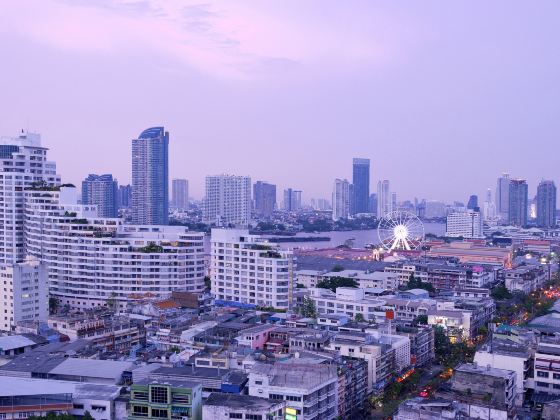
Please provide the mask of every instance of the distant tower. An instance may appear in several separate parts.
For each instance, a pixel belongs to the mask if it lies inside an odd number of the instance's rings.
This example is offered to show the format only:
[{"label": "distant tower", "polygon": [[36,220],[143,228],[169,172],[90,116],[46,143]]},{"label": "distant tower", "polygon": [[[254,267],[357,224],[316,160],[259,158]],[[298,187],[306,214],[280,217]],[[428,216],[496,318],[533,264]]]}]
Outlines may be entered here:
[{"label": "distant tower", "polygon": [[335,179],[333,187],[332,200],[333,206],[332,217],[334,221],[341,219],[348,219],[350,211],[350,186],[349,182],[345,179]]},{"label": "distant tower", "polygon": [[497,183],[496,193],[495,200],[496,210],[500,219],[507,222],[509,219],[509,188],[511,180],[509,174],[503,173],[501,177],[498,178]]},{"label": "distant tower", "polygon": [[284,210],[289,211],[298,211],[301,207],[301,198],[302,190],[295,190],[291,188],[284,189],[284,199],[283,203],[284,207]]},{"label": "distant tower", "polygon": [[353,176],[352,183],[354,191],[353,192],[353,214],[362,213],[369,213],[369,204],[368,206],[370,187],[370,160],[362,158],[353,158]]},{"label": "distant tower", "polygon": [[476,195],[471,195],[469,198],[467,206],[468,211],[469,210],[474,210],[479,207],[478,202],[478,196]]},{"label": "distant tower", "polygon": [[254,205],[255,213],[261,216],[270,217],[274,211],[276,207],[276,185],[261,181],[257,181],[253,186],[253,193]]},{"label": "distant tower", "polygon": [[169,200],[168,185],[168,155],[169,133],[165,131],[163,127],[152,127],[142,132],[138,138],[132,140],[132,220],[134,224],[157,225],[167,225]]},{"label": "distant tower", "polygon": [[171,201],[172,207],[183,210],[187,210],[189,206],[188,205],[188,180],[184,179],[172,179],[172,199]]},{"label": "distant tower", "polygon": [[223,175],[217,175],[215,176],[207,176],[205,186],[205,196],[203,212],[203,221],[206,223],[214,223],[219,226],[234,225],[240,227],[245,227],[249,225],[251,214],[251,178],[247,176]]},{"label": "distant tower", "polygon": [[509,215],[508,219],[509,223],[514,226],[523,227],[527,225],[528,201],[528,186],[525,180],[519,179],[511,179],[509,186]]},{"label": "distant tower", "polygon": [[390,186],[388,180],[378,181],[377,204],[378,207],[377,212],[377,217],[382,218],[391,211],[391,203]]},{"label": "distant tower", "polygon": [[96,205],[97,207],[99,217],[108,218],[118,217],[118,186],[116,181],[111,174],[98,175],[90,174],[82,183],[82,204]]},{"label": "distant tower", "polygon": [[537,205],[537,223],[539,227],[546,228],[552,228],[556,226],[556,187],[554,182],[549,180],[542,180],[538,186],[537,191],[536,203]]},{"label": "distant tower", "polygon": [[496,209],[495,205],[492,200],[492,195],[491,190],[492,189],[488,188],[485,201],[484,204],[483,210],[484,214],[484,220],[490,221],[494,221],[496,218]]}]

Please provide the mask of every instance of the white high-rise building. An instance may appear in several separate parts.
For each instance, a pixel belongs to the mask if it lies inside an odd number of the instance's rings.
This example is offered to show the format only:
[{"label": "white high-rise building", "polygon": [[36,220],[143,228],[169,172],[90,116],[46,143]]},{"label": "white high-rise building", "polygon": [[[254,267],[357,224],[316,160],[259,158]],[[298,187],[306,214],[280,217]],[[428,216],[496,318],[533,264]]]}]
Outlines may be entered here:
[{"label": "white high-rise building", "polygon": [[24,210],[23,212],[24,192],[25,188],[38,184],[45,185],[51,187],[60,184],[60,178],[56,173],[56,167],[55,163],[47,161],[47,148],[41,146],[41,139],[39,134],[22,132],[18,137],[0,137],[0,264],[9,264],[24,261],[25,257],[23,228]]},{"label": "white high-rise building", "polygon": [[498,178],[497,183],[496,194],[495,198],[497,215],[502,221],[507,222],[509,218],[509,191],[511,180],[509,174],[503,173],[501,177]]},{"label": "white high-rise building", "polygon": [[377,218],[382,218],[383,217],[392,211],[391,204],[392,204],[391,197],[390,189],[390,185],[388,180],[378,181],[377,194]]},{"label": "white high-rise building", "polygon": [[350,211],[350,185],[347,179],[335,179],[333,188],[332,199],[333,206],[332,217],[334,221],[341,219],[348,219]]},{"label": "white high-rise building", "polygon": [[476,238],[484,238],[483,229],[483,223],[481,214],[477,211],[469,210],[462,212],[455,212],[451,213],[447,216],[446,229],[446,236],[451,237]]},{"label": "white high-rise building", "polygon": [[294,261],[292,251],[282,250],[277,244],[271,243],[257,235],[250,235],[246,229],[212,229],[211,236],[211,290],[215,299],[226,303],[241,304],[287,309],[291,306],[295,284],[294,277]]},{"label": "white high-rise building", "polygon": [[24,262],[7,265],[0,265],[0,291],[0,311],[0,331],[12,331],[18,322],[27,321],[42,321],[46,322],[48,317],[48,289],[47,285],[48,278],[46,265],[35,259],[29,258]]},{"label": "white high-rise building", "polygon": [[496,213],[496,208],[495,204],[492,200],[492,195],[491,190],[492,189],[488,188],[485,201],[484,200],[483,211],[484,220],[490,222],[491,222],[495,221],[497,216]]},{"label": "white high-rise building", "polygon": [[205,186],[205,196],[203,210],[203,221],[206,223],[214,223],[219,226],[226,225],[233,225],[246,226],[250,223],[252,197],[251,196],[251,178],[247,176],[218,175],[216,176],[207,176]]},{"label": "white high-rise building", "polygon": [[61,305],[67,304],[74,308],[85,308],[106,305],[109,299],[114,299],[122,309],[127,303],[136,299],[169,296],[172,291],[202,291],[204,287],[204,234],[191,232],[181,226],[125,225],[121,219],[97,217],[97,206],[77,205],[77,190],[72,187],[55,188],[33,188],[25,191],[25,241],[27,254],[37,258],[47,264],[51,296],[58,298]]},{"label": "white high-rise building", "polygon": [[188,201],[189,187],[188,180],[184,179],[172,179],[172,197],[171,206],[178,209],[184,210],[188,210]]}]

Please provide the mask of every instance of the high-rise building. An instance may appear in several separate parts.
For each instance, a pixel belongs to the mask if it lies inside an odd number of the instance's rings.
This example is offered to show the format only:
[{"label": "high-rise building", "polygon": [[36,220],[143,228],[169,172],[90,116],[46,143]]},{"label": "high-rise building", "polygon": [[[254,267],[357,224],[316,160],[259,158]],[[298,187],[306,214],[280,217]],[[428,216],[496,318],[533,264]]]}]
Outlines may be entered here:
[{"label": "high-rise building", "polygon": [[556,187],[554,182],[549,180],[542,180],[539,184],[537,190],[537,223],[539,227],[548,228],[552,228],[556,226]]},{"label": "high-rise building", "polygon": [[484,220],[489,221],[495,221],[497,215],[496,214],[496,208],[494,203],[492,200],[492,195],[491,190],[489,187],[487,190],[486,198],[484,203],[483,212]]},{"label": "high-rise building", "polygon": [[284,207],[284,210],[289,211],[296,211],[301,209],[301,198],[302,190],[295,190],[291,188],[284,189],[284,199],[283,203]]},{"label": "high-rise building", "polygon": [[23,203],[25,189],[34,185],[42,185],[52,187],[60,184],[60,178],[56,173],[56,167],[55,163],[47,161],[47,148],[41,146],[41,139],[39,134],[22,132],[18,137],[0,137],[0,264],[10,264],[24,261],[25,257],[23,226],[24,216]]},{"label": "high-rise building", "polygon": [[130,184],[126,184],[128,185],[119,185],[118,188],[118,208],[128,208],[131,206],[132,202],[132,188]]},{"label": "high-rise building", "polygon": [[378,207],[378,197],[376,193],[371,193],[369,199],[369,212],[373,214],[377,215]]},{"label": "high-rise building", "polygon": [[255,213],[263,217],[270,217],[274,211],[276,207],[276,185],[272,184],[262,181],[257,181],[253,186],[253,193],[254,205]]},{"label": "high-rise building", "polygon": [[352,185],[354,186],[353,201],[353,214],[362,213],[368,213],[369,211],[370,178],[370,160],[362,158],[353,158],[353,174]]},{"label": "high-rise building", "polygon": [[350,185],[347,179],[335,179],[333,188],[332,199],[333,210],[332,213],[332,219],[335,221],[341,219],[348,219],[350,212]]},{"label": "high-rise building", "polygon": [[72,186],[46,189],[37,188],[25,190],[25,212],[24,229],[27,254],[47,264],[49,280],[50,294],[58,299],[61,305],[84,309],[105,305],[109,299],[114,299],[122,310],[132,300],[153,297],[166,298],[174,291],[201,292],[204,288],[205,265],[204,260],[204,234],[193,232],[182,226],[127,225],[119,218],[98,218],[95,206],[77,204],[77,191]]},{"label": "high-rise building", "polygon": [[397,198],[397,194],[396,192],[392,192],[391,195],[391,211],[394,211],[398,209]]},{"label": "high-rise building", "polygon": [[385,216],[392,211],[391,206],[391,202],[390,185],[388,180],[378,181],[377,194],[377,217],[381,218]]},{"label": "high-rise building", "polygon": [[184,179],[172,179],[172,199],[171,203],[172,207],[183,210],[187,210],[189,207],[188,196],[189,198],[189,185],[188,180]]},{"label": "high-rise building", "polygon": [[117,217],[118,213],[118,185],[116,180],[114,180],[111,174],[98,175],[94,174],[90,174],[82,183],[82,203],[88,205],[97,205],[98,217]]},{"label": "high-rise building", "polygon": [[133,224],[154,225],[168,225],[168,220],[169,195],[168,190],[168,161],[169,133],[165,131],[163,127],[153,127],[143,131],[138,138],[132,140],[132,220]]},{"label": "high-rise building", "polygon": [[471,210],[466,211],[450,213],[447,217],[446,226],[446,236],[451,237],[476,238],[484,238],[482,217],[479,211]]},{"label": "high-rise building", "polygon": [[203,222],[223,226],[233,225],[240,226],[248,226],[251,215],[251,178],[247,176],[221,175],[207,176],[205,186],[205,196],[203,210]]},{"label": "high-rise building", "polygon": [[523,227],[527,225],[528,203],[528,186],[525,180],[521,179],[511,179],[509,185],[509,195],[508,218],[509,225]]},{"label": "high-rise building", "polygon": [[476,195],[471,195],[469,198],[467,205],[467,209],[470,210],[474,210],[477,208],[479,208],[478,201],[478,196]]},{"label": "high-rise building", "polygon": [[[211,291],[216,300],[228,303],[288,309],[291,305],[295,286],[293,255],[292,251],[282,250],[278,245],[256,235],[249,235],[248,230],[242,229],[212,229],[211,236]],[[233,264],[227,261],[233,248],[236,256],[242,261],[251,261],[251,264],[241,263],[241,267],[237,267],[237,263]]]},{"label": "high-rise building", "polygon": [[319,199],[312,199],[311,202],[311,206],[316,210],[323,211],[327,211],[332,209],[331,205],[331,201],[327,199],[317,198]]},{"label": "high-rise building", "polygon": [[501,177],[498,178],[497,183],[496,193],[495,200],[497,215],[501,220],[507,222],[509,219],[509,189],[511,180],[509,174],[503,173]]}]

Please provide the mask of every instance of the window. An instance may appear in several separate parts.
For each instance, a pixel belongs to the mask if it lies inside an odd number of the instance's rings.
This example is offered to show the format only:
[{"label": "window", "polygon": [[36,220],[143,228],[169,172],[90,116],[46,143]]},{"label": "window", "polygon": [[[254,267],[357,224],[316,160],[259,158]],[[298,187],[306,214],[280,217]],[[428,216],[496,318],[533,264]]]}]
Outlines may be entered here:
[{"label": "window", "polygon": [[252,414],[246,414],[245,417],[245,419],[250,420],[262,420],[262,415]]},{"label": "window", "polygon": [[553,388],[556,389],[560,389],[560,384],[553,384]]},{"label": "window", "polygon": [[148,407],[146,406],[134,406],[133,405],[132,410],[134,416],[144,417],[148,417]]},{"label": "window", "polygon": [[152,409],[151,412],[151,417],[156,418],[168,418],[168,410],[164,409]]},{"label": "window", "polygon": [[543,382],[537,381],[536,384],[537,386],[542,387],[548,388],[549,386],[549,384],[545,382]]},{"label": "window", "polygon": [[230,411],[229,416],[229,418],[237,419],[241,419],[243,418],[243,414],[241,413],[231,413]]},{"label": "window", "polygon": [[256,380],[255,383],[255,385],[262,385],[262,381],[258,380]]},{"label": "window", "polygon": [[277,394],[269,394],[269,398],[272,399],[279,400],[283,400],[283,395]]},{"label": "window", "polygon": [[167,404],[168,402],[168,395],[167,388],[163,387],[156,386],[152,386],[151,389],[150,396],[150,400],[152,403],[156,403]]},{"label": "window", "polygon": [[558,380],[560,379],[560,374],[556,373],[553,373],[553,379]]},{"label": "window", "polygon": [[540,377],[544,377],[548,378],[549,377],[549,373],[544,371],[540,371],[538,370],[537,372],[537,376]]},{"label": "window", "polygon": [[286,396],[286,400],[289,401],[301,401],[301,397],[297,396],[288,396],[290,395]]}]

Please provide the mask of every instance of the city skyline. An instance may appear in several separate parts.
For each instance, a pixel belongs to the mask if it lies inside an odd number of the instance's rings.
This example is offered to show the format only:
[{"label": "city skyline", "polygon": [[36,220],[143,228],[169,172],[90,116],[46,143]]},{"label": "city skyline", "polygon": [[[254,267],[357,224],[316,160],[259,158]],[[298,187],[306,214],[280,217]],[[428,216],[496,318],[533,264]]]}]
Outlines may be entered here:
[{"label": "city skyline", "polygon": [[[5,97],[0,133],[13,136],[22,128],[41,133],[67,182],[78,183],[90,173],[112,173],[122,185],[130,182],[129,140],[145,127],[162,124],[171,133],[170,178],[188,178],[194,198],[202,199],[205,175],[220,173],[243,175],[277,184],[279,192],[292,185],[304,191],[304,200],[330,197],[333,178],[351,178],[351,158],[371,158],[371,186],[381,179],[389,179],[400,200],[416,196],[453,202],[475,193],[481,198],[502,171],[528,180],[530,197],[541,179],[559,180],[554,158],[558,153],[556,139],[560,124],[555,118],[559,90],[552,82],[560,64],[552,49],[559,30],[554,19],[560,5],[543,1],[538,9],[520,2],[507,2],[508,16],[503,17],[504,3],[484,4],[484,19],[471,3],[409,5],[356,3],[350,9],[333,2],[322,3],[322,15],[315,20],[318,3],[250,6],[223,2],[201,7],[188,2],[182,11],[168,4],[84,2],[74,4],[46,1],[4,6],[1,48],[11,59],[1,84]],[[145,35],[172,22],[171,29],[156,37]],[[263,143],[277,145],[272,159]],[[88,154],[73,153],[87,143]],[[440,182],[452,175],[454,183]]]}]

